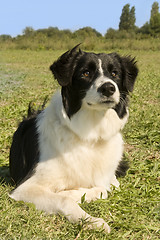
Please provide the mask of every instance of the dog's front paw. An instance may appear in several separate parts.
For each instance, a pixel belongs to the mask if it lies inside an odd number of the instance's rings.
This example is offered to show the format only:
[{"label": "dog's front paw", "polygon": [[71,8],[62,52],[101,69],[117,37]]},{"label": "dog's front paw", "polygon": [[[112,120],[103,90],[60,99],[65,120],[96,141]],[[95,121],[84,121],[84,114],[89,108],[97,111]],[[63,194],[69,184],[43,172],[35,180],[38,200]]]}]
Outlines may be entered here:
[{"label": "dog's front paw", "polygon": [[95,229],[99,228],[103,229],[106,233],[110,233],[111,230],[109,226],[102,218],[97,218],[93,217],[88,219],[89,222],[88,227],[91,229]]},{"label": "dog's front paw", "polygon": [[93,200],[102,199],[106,199],[108,197],[107,190],[105,188],[101,187],[96,187],[89,189],[90,190],[85,193],[85,201],[89,202]]}]

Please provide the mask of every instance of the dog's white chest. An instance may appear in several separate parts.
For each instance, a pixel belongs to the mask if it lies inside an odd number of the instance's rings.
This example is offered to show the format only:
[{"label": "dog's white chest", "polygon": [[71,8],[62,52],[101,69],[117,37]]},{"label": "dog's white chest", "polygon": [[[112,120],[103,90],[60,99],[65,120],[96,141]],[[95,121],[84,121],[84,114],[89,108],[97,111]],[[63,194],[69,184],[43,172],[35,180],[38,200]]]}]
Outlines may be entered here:
[{"label": "dog's white chest", "polygon": [[88,109],[82,108],[71,120],[66,116],[62,105],[61,98],[57,95],[53,100],[50,105],[45,111],[37,124],[40,138],[39,139],[41,152],[40,153],[40,162],[37,168],[37,174],[41,175],[40,180],[45,182],[57,191],[68,189],[72,189],[80,187],[84,187],[103,186],[108,188],[117,168],[118,164],[121,159],[123,148],[123,143],[121,135],[119,131],[124,123],[117,115],[115,111],[110,108],[107,113],[96,116],[93,112],[89,113]]}]

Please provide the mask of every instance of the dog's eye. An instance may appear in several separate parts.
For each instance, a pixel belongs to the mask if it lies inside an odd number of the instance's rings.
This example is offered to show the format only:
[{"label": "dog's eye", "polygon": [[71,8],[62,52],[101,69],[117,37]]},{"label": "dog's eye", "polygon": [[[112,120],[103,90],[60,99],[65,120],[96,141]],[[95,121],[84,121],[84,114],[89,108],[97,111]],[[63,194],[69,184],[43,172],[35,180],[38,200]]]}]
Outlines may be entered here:
[{"label": "dog's eye", "polygon": [[85,71],[82,75],[84,77],[89,77],[90,72],[89,71]]},{"label": "dog's eye", "polygon": [[113,77],[116,77],[117,76],[117,72],[116,71],[112,71],[112,73],[111,73]]}]

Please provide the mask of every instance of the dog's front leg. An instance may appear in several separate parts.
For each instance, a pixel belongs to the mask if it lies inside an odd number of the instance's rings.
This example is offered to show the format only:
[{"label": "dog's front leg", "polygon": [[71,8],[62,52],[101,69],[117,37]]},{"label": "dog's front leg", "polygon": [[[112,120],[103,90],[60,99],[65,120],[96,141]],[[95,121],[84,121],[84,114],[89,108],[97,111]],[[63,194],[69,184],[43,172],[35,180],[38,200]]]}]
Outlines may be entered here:
[{"label": "dog's front leg", "polygon": [[111,185],[116,186],[114,187],[119,188],[119,186],[120,184],[115,175],[114,175],[111,181]]},{"label": "dog's front leg", "polygon": [[78,203],[81,203],[82,196],[84,196],[84,200],[88,202],[93,201],[91,200],[101,199],[99,198],[106,199],[107,197],[107,190],[103,187],[95,187],[91,188],[80,188],[72,190],[68,190],[59,192],[58,194],[62,196],[68,196]]},{"label": "dog's front leg", "polygon": [[102,219],[93,217],[86,213],[71,197],[62,195],[57,193],[54,193],[39,185],[35,184],[30,185],[25,182],[16,189],[10,194],[10,197],[18,201],[21,200],[26,202],[30,202],[35,204],[36,208],[40,210],[43,210],[48,213],[53,213],[57,214],[58,213],[62,214],[67,217],[69,221],[77,223],[82,219],[86,219],[87,225],[90,228],[103,228],[106,232],[110,233],[110,228],[106,222]]}]

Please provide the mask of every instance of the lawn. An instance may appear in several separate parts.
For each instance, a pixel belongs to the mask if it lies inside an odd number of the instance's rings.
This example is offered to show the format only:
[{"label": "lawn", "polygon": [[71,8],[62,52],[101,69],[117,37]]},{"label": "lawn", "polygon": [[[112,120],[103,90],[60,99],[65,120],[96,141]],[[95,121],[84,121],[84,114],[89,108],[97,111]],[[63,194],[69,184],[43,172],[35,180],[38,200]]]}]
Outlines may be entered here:
[{"label": "lawn", "polygon": [[125,158],[129,160],[130,164],[130,168],[126,177],[119,179],[121,188],[112,190],[107,200],[98,200],[89,204],[85,202],[81,204],[82,208],[90,214],[97,217],[102,217],[107,221],[111,228],[111,233],[108,235],[100,230],[88,230],[84,222],[80,225],[70,223],[62,216],[48,215],[35,209],[34,205],[28,203],[16,202],[8,197],[8,193],[13,187],[10,182],[8,164],[9,154],[9,150],[13,133],[22,117],[26,115],[28,103],[32,100],[37,107],[47,95],[49,99],[58,87],[58,85],[52,76],[49,67],[52,63],[63,51],[40,51],[18,50],[6,50],[0,52],[0,174],[1,178],[0,183],[0,239],[96,239],[120,240],[125,239],[134,240],[159,239],[160,233],[160,172],[159,164],[160,160],[160,128],[160,52],[156,51],[117,51],[123,55],[130,54],[136,57],[140,71],[130,103],[130,119],[123,132],[125,143]]}]

